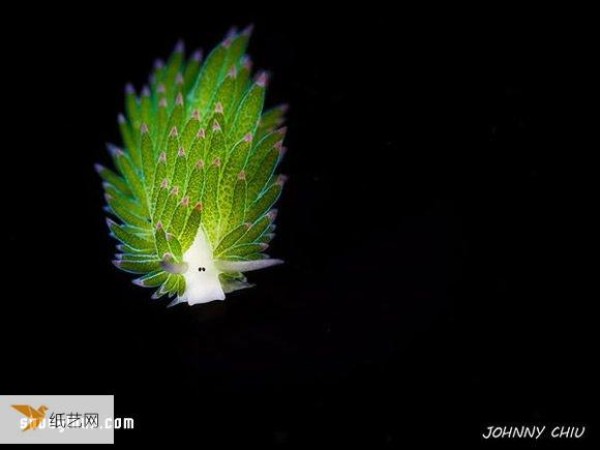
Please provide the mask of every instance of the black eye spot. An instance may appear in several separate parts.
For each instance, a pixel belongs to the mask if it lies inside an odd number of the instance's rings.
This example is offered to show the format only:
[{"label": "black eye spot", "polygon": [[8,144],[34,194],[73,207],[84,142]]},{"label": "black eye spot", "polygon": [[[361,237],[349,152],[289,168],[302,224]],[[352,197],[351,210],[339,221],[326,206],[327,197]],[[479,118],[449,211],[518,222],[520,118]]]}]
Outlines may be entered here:
[{"label": "black eye spot", "polygon": [[207,270],[203,267],[199,267],[198,270],[199,271],[203,272],[203,271]]}]

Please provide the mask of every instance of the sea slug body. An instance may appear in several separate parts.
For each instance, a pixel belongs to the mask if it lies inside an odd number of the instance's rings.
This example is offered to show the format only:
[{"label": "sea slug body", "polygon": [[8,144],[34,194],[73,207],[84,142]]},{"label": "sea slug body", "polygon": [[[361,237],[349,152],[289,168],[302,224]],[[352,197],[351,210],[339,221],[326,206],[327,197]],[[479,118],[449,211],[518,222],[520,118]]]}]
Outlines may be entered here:
[{"label": "sea slug body", "polygon": [[108,145],[115,169],[96,164],[96,169],[103,181],[110,233],[118,242],[114,265],[124,271],[137,274],[134,284],[155,289],[153,297],[173,296],[172,305],[183,302],[195,304],[224,299],[228,292],[251,287],[243,273],[279,264],[283,261],[271,258],[264,253],[274,235],[276,210],[272,208],[279,197],[286,178],[275,173],[284,152],[283,142],[286,130],[283,126],[286,105],[262,112],[268,77],[265,71],[252,76],[250,59],[244,54],[251,33],[249,28],[239,32],[233,30],[204,60],[199,50],[186,59],[183,44],[179,42],[167,62],[156,61],[148,86],[143,87],[138,95],[130,84],[126,86],[125,111],[118,121],[123,141],[122,147]]}]

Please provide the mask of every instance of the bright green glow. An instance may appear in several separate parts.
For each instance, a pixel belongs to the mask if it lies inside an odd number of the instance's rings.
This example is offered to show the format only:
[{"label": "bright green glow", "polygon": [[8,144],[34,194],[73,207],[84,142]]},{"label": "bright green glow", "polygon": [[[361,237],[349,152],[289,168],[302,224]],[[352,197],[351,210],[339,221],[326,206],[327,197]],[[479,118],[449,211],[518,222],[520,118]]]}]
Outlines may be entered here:
[{"label": "bright green glow", "polygon": [[115,265],[125,271],[143,275],[133,282],[139,285],[156,288],[154,299],[164,295],[177,296],[175,302],[200,303],[224,298],[225,293],[250,286],[242,273],[279,263],[263,253],[273,236],[275,211],[271,209],[281,193],[284,177],[274,174],[282,155],[284,106],[262,113],[267,76],[261,72],[252,80],[249,59],[244,54],[250,33],[247,29],[240,33],[232,33],[210,53],[203,64],[198,51],[186,61],[182,44],[176,47],[166,64],[156,64],[149,87],[145,87],[139,97],[129,86],[126,95],[126,115],[119,118],[124,149],[109,146],[116,170],[96,166],[103,179],[108,209],[117,220],[107,219],[111,233],[120,243]]}]

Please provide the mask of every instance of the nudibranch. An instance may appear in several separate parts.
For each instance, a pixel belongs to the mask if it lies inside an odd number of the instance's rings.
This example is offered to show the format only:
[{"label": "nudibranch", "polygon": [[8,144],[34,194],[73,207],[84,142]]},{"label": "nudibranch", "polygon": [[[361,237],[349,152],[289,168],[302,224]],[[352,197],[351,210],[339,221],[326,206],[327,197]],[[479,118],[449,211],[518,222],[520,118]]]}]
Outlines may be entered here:
[{"label": "nudibranch", "polygon": [[118,242],[114,265],[124,271],[137,274],[134,284],[156,289],[152,297],[174,296],[173,304],[184,302],[195,304],[224,299],[226,293],[250,287],[244,273],[282,263],[264,253],[274,236],[276,211],[273,207],[281,192],[286,177],[275,173],[283,155],[285,104],[262,112],[268,76],[264,71],[253,76],[249,57],[245,53],[250,33],[248,28],[240,32],[234,30],[203,60],[201,50],[186,58],[183,43],[179,42],[165,64],[159,60],[155,63],[149,82],[138,94],[131,84],[125,88],[125,113],[118,117],[123,146],[107,145],[115,169],[97,165],[96,169],[103,181],[110,233]]}]

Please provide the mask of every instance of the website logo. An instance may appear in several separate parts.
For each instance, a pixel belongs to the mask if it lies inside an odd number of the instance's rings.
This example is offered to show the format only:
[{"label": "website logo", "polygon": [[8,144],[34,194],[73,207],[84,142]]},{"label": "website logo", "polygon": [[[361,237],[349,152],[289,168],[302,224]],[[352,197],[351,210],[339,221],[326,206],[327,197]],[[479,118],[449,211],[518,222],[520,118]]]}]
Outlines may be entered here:
[{"label": "website logo", "polygon": [[22,431],[34,430],[39,427],[42,421],[45,417],[48,409],[44,404],[37,409],[29,405],[11,405],[13,408],[25,416],[29,421],[28,425]]},{"label": "website logo", "polygon": [[73,443],[84,444],[92,443],[113,444],[114,440],[115,430],[132,430],[135,426],[134,419],[130,417],[116,417],[114,409],[114,395],[0,395],[0,444],[69,444]]}]

